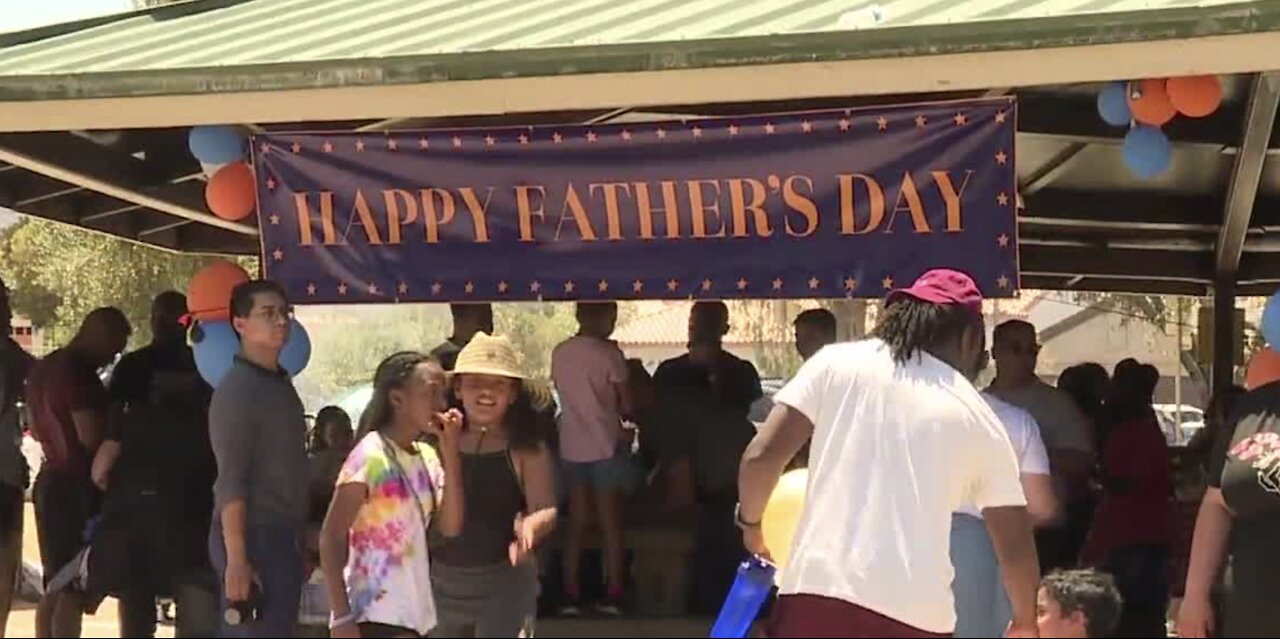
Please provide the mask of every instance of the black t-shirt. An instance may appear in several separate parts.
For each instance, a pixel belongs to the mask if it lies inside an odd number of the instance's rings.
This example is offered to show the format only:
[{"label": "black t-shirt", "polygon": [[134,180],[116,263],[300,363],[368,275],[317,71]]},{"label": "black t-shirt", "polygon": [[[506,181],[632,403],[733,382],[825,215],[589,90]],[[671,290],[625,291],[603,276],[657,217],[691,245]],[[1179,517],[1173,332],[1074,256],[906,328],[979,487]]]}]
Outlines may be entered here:
[{"label": "black t-shirt", "polygon": [[209,440],[208,411],[212,390],[199,375],[191,349],[183,343],[170,345],[150,345],[125,356],[114,369],[110,385],[112,400],[123,406],[122,420],[112,420],[107,438],[121,442],[121,455],[113,471],[111,483],[137,488],[161,490],[175,495],[194,512],[212,511],[212,486],[217,470]]},{"label": "black t-shirt", "polygon": [[727,408],[740,412],[745,417],[749,412],[752,404],[763,395],[760,379],[757,371],[752,364],[722,350],[718,355],[714,368],[694,363],[688,354],[663,362],[655,372],[654,380],[660,391],[665,387],[678,387],[684,390],[711,391],[720,403]]},{"label": "black t-shirt", "polygon": [[1276,605],[1275,577],[1280,574],[1280,474],[1280,383],[1273,383],[1255,390],[1242,397],[1224,433],[1216,443],[1209,477],[1211,485],[1220,488],[1227,504],[1235,514],[1229,547],[1232,558],[1232,586],[1226,614],[1226,627],[1217,636],[1242,637],[1274,637],[1280,635],[1280,606]]}]

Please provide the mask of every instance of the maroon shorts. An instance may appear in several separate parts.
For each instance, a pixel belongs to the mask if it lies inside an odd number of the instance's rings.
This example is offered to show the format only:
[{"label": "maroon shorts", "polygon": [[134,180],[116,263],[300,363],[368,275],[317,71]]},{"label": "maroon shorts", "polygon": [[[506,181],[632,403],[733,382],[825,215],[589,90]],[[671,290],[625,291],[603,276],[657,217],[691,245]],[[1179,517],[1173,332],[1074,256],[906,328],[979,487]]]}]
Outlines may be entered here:
[{"label": "maroon shorts", "polygon": [[921,638],[950,637],[951,635],[926,632],[857,605],[841,600],[812,595],[786,595],[778,598],[767,627],[767,636],[771,638],[806,637],[815,638],[862,637],[873,638]]}]

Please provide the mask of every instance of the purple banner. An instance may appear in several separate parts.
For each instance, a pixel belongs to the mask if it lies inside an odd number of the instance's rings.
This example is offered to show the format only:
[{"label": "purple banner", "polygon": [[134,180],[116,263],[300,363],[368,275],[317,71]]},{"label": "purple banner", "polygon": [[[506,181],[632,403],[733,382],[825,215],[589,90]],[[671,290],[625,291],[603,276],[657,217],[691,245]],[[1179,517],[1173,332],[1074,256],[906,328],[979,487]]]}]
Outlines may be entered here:
[{"label": "purple banner", "polygon": [[336,303],[673,298],[740,298],[879,297],[934,267],[952,267],[972,274],[988,297],[1008,297],[1018,288],[1014,143],[1016,122],[1014,101],[1001,99],[791,114],[633,124],[355,133],[269,134],[253,138],[265,270],[300,303]]}]

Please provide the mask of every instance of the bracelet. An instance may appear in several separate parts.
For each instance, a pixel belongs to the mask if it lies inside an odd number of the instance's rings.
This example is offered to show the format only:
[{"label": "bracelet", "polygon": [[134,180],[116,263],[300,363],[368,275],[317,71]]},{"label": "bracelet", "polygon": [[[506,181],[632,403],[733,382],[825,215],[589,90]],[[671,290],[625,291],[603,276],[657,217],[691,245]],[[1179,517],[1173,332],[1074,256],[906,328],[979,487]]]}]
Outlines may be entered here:
[{"label": "bracelet", "polygon": [[331,611],[329,624],[329,628],[332,629],[354,622],[358,616],[356,612],[350,612],[347,614],[340,617],[335,617]]}]

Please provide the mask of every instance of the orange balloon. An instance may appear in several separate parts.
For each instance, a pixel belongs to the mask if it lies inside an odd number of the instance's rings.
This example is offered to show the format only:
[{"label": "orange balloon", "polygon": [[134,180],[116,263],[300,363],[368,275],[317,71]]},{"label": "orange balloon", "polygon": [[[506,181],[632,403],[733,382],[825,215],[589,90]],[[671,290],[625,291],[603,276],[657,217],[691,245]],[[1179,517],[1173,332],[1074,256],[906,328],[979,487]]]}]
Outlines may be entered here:
[{"label": "orange balloon", "polygon": [[1213,75],[1173,77],[1167,81],[1166,90],[1172,105],[1183,115],[1196,118],[1208,116],[1218,110],[1223,98],[1223,89],[1220,79]]},{"label": "orange balloon", "polygon": [[202,321],[220,321],[229,319],[230,313],[229,309],[232,290],[239,284],[249,281],[250,277],[246,271],[238,265],[227,261],[218,260],[201,269],[189,282],[187,297],[189,312],[194,319]]},{"label": "orange balloon", "polygon": [[1245,385],[1248,390],[1252,390],[1276,381],[1280,379],[1280,354],[1268,346],[1252,358],[1247,365]]},{"label": "orange balloon", "polygon": [[1149,79],[1131,82],[1128,87],[1128,100],[1131,112],[1135,120],[1141,123],[1159,127],[1171,121],[1175,116],[1177,112],[1170,100],[1166,88],[1166,81],[1162,79]]},{"label": "orange balloon", "polygon": [[206,186],[206,201],[209,208],[218,217],[231,221],[241,220],[250,215],[256,207],[255,180],[252,169],[245,162],[234,162],[224,166],[215,173]]}]

